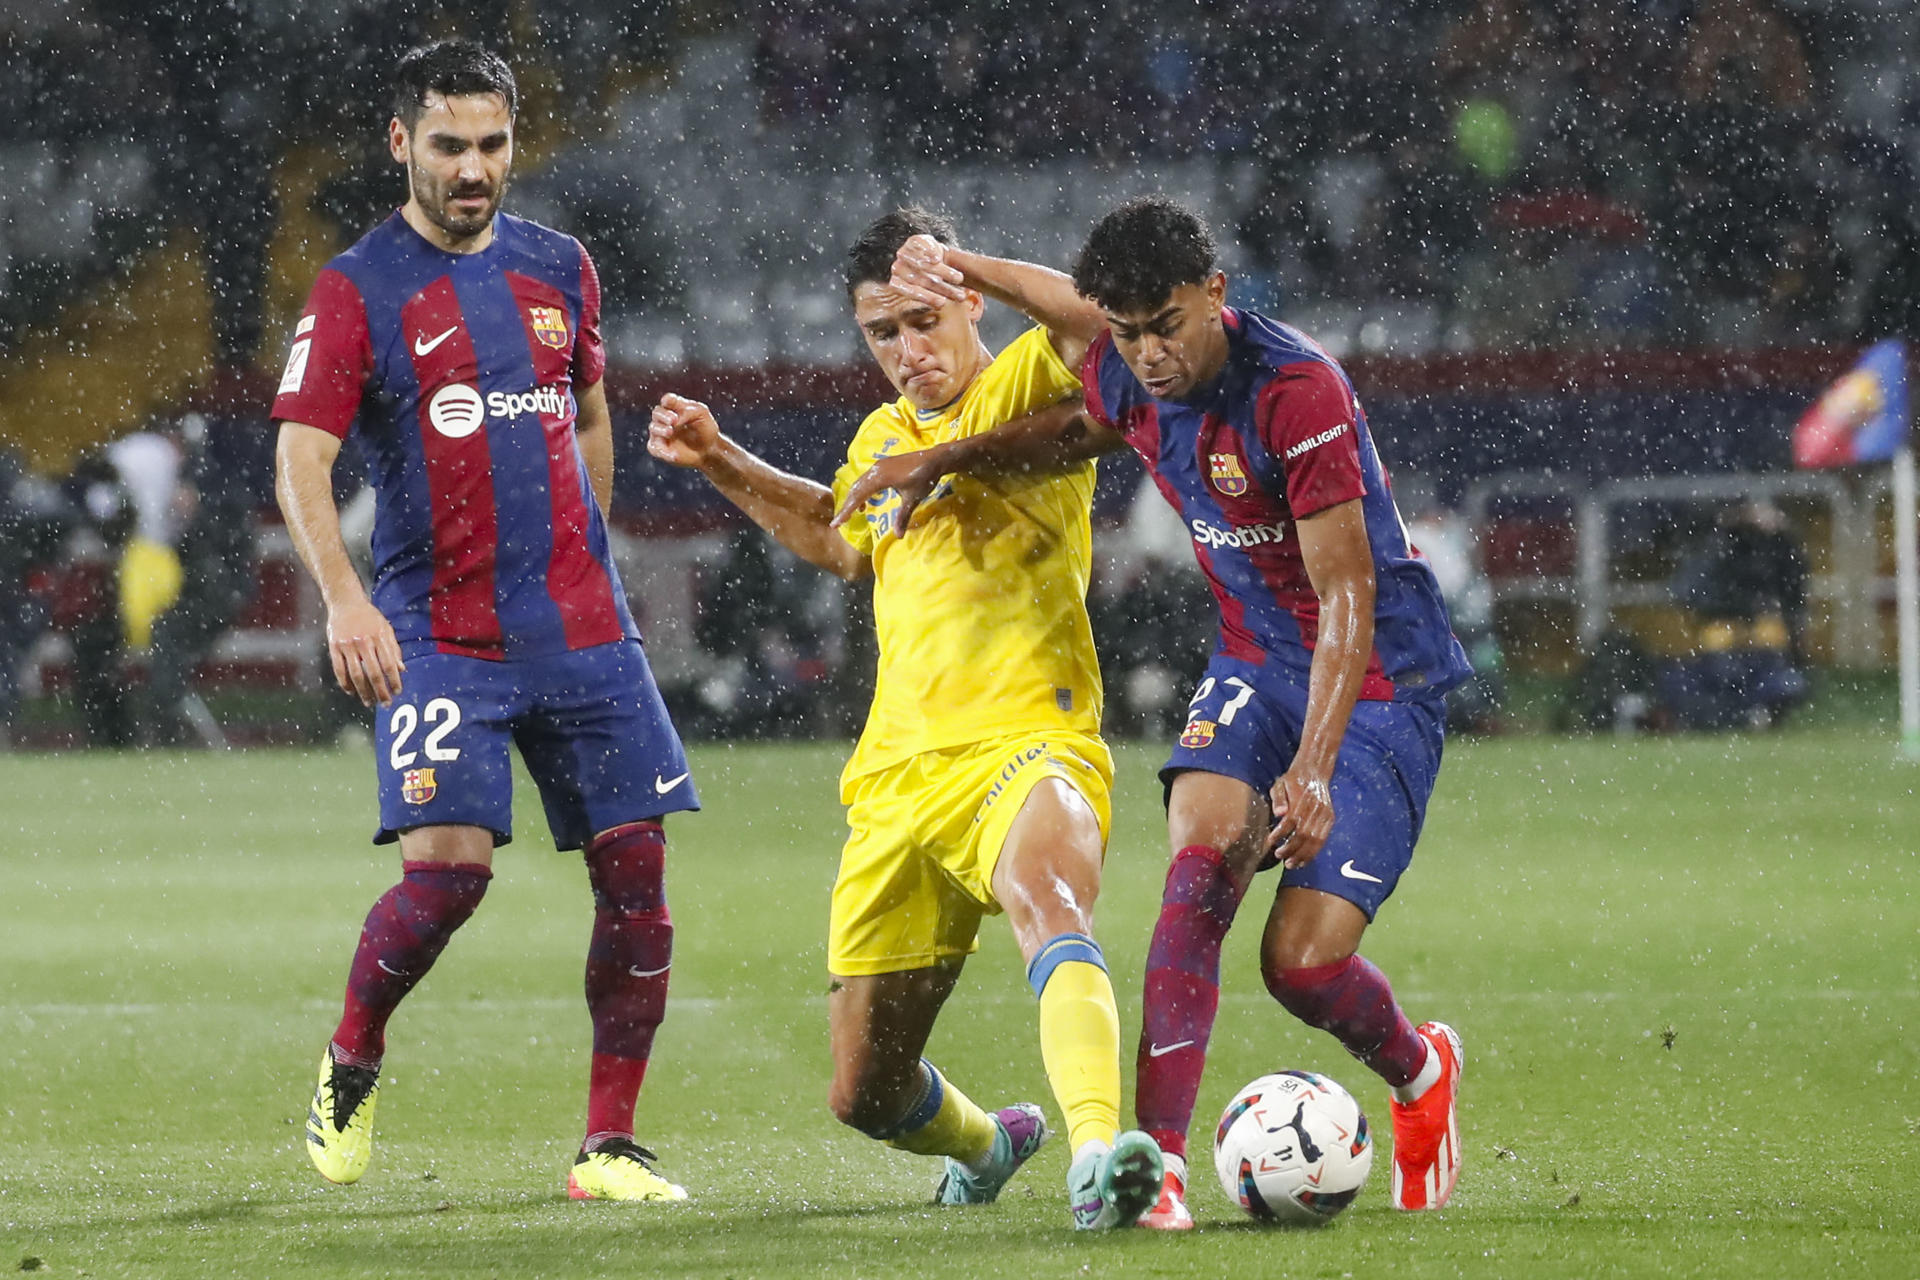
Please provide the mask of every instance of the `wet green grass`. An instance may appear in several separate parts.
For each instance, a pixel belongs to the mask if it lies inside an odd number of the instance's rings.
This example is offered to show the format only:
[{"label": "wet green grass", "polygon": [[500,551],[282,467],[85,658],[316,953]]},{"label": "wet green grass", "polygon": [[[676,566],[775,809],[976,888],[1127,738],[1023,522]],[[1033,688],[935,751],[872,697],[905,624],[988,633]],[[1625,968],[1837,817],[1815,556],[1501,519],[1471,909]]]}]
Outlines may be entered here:
[{"label": "wet green grass", "polygon": [[[38,1260],[43,1275],[1174,1276],[1909,1276],[1920,1273],[1919,896],[1920,768],[1896,764],[1886,735],[1852,728],[1752,739],[1572,740],[1532,737],[1452,746],[1418,861],[1367,943],[1414,1015],[1454,1021],[1470,1055],[1461,1117],[1469,1160],[1452,1208],[1415,1219],[1387,1209],[1385,1165],[1353,1210],[1318,1232],[1254,1230],[1201,1170],[1192,1237],[1079,1238],[1066,1228],[1063,1150],[1050,1148],[994,1208],[937,1212],[926,1204],[933,1167],[840,1130],[827,1113],[822,929],[841,831],[834,747],[704,747],[694,757],[708,811],[675,823],[670,887],[679,934],[674,1000],[642,1103],[640,1129],[695,1198],[669,1210],[566,1202],[562,1182],[582,1121],[587,1026],[578,983],[590,909],[576,860],[550,850],[529,793],[487,903],[393,1023],[374,1169],[354,1188],[324,1185],[302,1154],[300,1122],[360,916],[395,874],[392,853],[370,848],[372,765],[363,752],[0,757],[0,1272]],[[1004,926],[994,922],[936,1037],[934,1057],[980,1100],[1045,1099],[1030,998]],[[1285,1065],[1332,1072],[1383,1122],[1384,1091],[1325,1038],[1289,1022],[1260,991],[1249,920],[1230,938],[1223,1012],[1201,1105],[1203,1123],[1246,1078]],[[1116,833],[1100,921],[1130,1039],[1164,857],[1152,747],[1123,749]]]}]

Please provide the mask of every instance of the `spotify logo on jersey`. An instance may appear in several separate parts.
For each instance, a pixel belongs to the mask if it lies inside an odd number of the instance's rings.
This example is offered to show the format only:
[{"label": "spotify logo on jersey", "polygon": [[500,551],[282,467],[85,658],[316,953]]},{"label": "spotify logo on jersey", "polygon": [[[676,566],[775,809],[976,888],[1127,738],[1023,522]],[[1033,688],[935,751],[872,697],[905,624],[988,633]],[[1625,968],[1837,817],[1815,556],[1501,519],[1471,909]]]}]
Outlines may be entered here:
[{"label": "spotify logo on jersey", "polygon": [[436,431],[449,438],[460,439],[471,435],[481,427],[484,419],[484,402],[475,387],[463,384],[450,384],[437,391],[430,402],[428,412],[429,421]]}]

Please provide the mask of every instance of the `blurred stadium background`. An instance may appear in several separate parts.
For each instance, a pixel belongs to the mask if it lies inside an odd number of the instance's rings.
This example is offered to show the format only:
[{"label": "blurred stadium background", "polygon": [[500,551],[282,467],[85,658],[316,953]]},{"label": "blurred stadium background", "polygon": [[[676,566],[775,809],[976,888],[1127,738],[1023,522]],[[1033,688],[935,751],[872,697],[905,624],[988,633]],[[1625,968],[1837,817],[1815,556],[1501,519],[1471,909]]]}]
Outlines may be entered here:
[{"label": "blurred stadium background", "polygon": [[[613,3],[608,0],[4,0],[0,18],[0,746],[0,828],[0,1269],[63,1275],[633,1275],[987,1276],[1186,1275],[1886,1277],[1920,1275],[1914,1112],[1913,770],[1893,757],[1892,503],[1876,473],[1790,469],[1792,423],[1870,341],[1915,333],[1920,297],[1920,10],[1906,0],[1201,0],[1197,3]],[[1454,742],[1419,861],[1367,948],[1414,1007],[1459,1019],[1475,1060],[1461,1115],[1471,1152],[1456,1210],[1413,1222],[1387,1208],[1384,1180],[1327,1231],[1262,1234],[1207,1184],[1196,1238],[1069,1239],[1057,1200],[1063,1143],[989,1214],[929,1213],[924,1165],[848,1136],[828,1112],[822,926],[843,824],[832,786],[843,744],[735,742],[849,733],[871,668],[861,595],[787,561],[693,478],[652,466],[642,444],[646,407],[666,388],[705,397],[757,451],[823,478],[884,386],[846,320],[837,260],[852,230],[887,203],[916,198],[949,210],[977,245],[1062,264],[1111,202],[1158,188],[1204,211],[1226,249],[1232,299],[1296,322],[1338,353],[1355,380],[1421,543],[1465,566],[1449,602],[1507,688],[1477,728],[1660,724],[1654,668],[1694,655],[1708,633],[1684,602],[1731,505],[1760,498],[1806,570],[1796,647],[1815,689],[1789,735],[1502,738]],[[455,29],[500,45],[522,77],[518,180],[506,207],[579,233],[601,266],[621,467],[614,516],[627,584],[683,731],[708,806],[674,831],[675,1002],[642,1107],[647,1136],[696,1194],[665,1231],[563,1199],[587,1035],[576,986],[589,903],[573,858],[554,854],[524,777],[499,891],[407,1008],[374,1173],[351,1192],[315,1180],[299,1145],[314,1045],[337,1006],[344,945],[391,866],[365,847],[367,749],[62,754],[79,744],[351,742],[363,722],[326,687],[317,604],[271,504],[268,408],[297,311],[318,268],[403,197],[381,149],[385,73],[404,46]],[[1155,526],[1130,462],[1102,465],[1095,613],[1119,744],[1118,806],[1099,910],[1130,1042],[1166,852],[1154,768],[1213,622],[1181,530]],[[1042,1079],[1017,952],[994,926],[933,1048],[981,1097],[1028,1097]],[[1254,977],[1260,930],[1237,929],[1201,1112],[1276,1065],[1355,1075],[1330,1041],[1278,1017]],[[119,606],[165,576],[125,555],[145,535],[173,541],[194,615],[129,645]],[[193,694],[172,724],[155,686]]]},{"label": "blurred stadium background", "polygon": [[[1650,663],[1686,654],[1699,640],[1672,580],[1733,500],[1768,498],[1805,551],[1808,595],[1795,649],[1819,673],[1881,673],[1892,667],[1892,516],[1884,482],[1869,474],[1791,472],[1787,443],[1794,418],[1874,338],[1912,333],[1920,306],[1920,12],[1894,0],[1517,0],[1135,3],[770,4],[509,0],[463,5],[301,0],[14,0],[0,17],[0,556],[0,721],[19,745],[327,739],[355,718],[326,696],[317,603],[272,509],[267,407],[293,320],[316,270],[404,195],[382,145],[386,70],[411,42],[459,29],[509,53],[525,93],[512,209],[587,240],[603,276],[621,465],[615,510],[624,568],[663,684],[692,735],[832,735],[852,729],[869,667],[860,599],[773,550],[695,477],[656,468],[643,454],[644,411],[667,388],[712,401],[728,428],[783,465],[825,478],[864,410],[889,394],[849,324],[837,270],[842,247],[877,210],[910,198],[946,209],[975,246],[1064,266],[1093,218],[1124,197],[1161,189],[1207,215],[1223,244],[1232,300],[1297,323],[1341,357],[1359,389],[1409,515],[1457,542],[1478,575],[1486,654],[1502,654],[1508,701],[1481,728],[1578,718],[1567,686],[1616,650]],[[1208,640],[1211,613],[1182,544],[1133,503],[1140,472],[1121,460],[1103,467],[1096,601],[1117,731],[1161,729]],[[139,692],[157,656],[123,640],[113,596],[123,541],[144,514],[120,441],[142,432],[168,440],[203,517],[243,537],[194,541],[192,509],[162,500],[189,582],[222,579],[198,601],[206,644],[184,642],[192,716],[161,724]]]}]

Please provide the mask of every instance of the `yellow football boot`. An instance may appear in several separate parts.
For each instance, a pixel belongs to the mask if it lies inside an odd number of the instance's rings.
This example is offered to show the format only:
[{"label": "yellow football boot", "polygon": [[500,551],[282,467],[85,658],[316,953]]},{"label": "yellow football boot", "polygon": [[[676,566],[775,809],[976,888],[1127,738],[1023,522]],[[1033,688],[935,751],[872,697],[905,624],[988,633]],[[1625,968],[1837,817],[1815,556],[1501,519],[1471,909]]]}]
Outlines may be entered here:
[{"label": "yellow football boot", "polygon": [[373,1118],[378,1094],[377,1071],[336,1063],[329,1046],[323,1056],[306,1126],[307,1151],[319,1172],[333,1183],[346,1184],[357,1181],[366,1170],[371,1155]]},{"label": "yellow football boot", "polygon": [[568,1194],[571,1199],[600,1199],[635,1202],[673,1202],[687,1199],[686,1190],[662,1177],[653,1169],[654,1154],[629,1139],[614,1137],[592,1152],[581,1150],[568,1177]]}]

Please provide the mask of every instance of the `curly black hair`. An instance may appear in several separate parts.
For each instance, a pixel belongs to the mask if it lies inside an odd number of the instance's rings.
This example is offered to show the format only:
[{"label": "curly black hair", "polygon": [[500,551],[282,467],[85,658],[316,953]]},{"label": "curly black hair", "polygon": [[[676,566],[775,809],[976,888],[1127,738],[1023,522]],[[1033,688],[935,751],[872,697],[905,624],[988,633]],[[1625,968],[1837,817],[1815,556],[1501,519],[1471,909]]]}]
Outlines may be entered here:
[{"label": "curly black hair", "polygon": [[943,215],[918,205],[910,205],[892,210],[871,223],[847,252],[846,287],[850,298],[861,284],[875,282],[884,284],[891,279],[895,256],[905,241],[915,235],[926,234],[946,245],[958,247],[958,236],[953,222]]},{"label": "curly black hair", "polygon": [[1076,290],[1109,312],[1140,312],[1160,307],[1178,285],[1204,283],[1216,270],[1216,246],[1204,220],[1181,204],[1161,194],[1133,199],[1104,216],[1093,228],[1075,261],[1072,274]]},{"label": "curly black hair", "polygon": [[512,70],[502,58],[474,40],[456,37],[436,41],[409,50],[396,65],[393,84],[393,112],[410,131],[424,111],[428,93],[450,96],[496,94],[503,98],[510,118],[517,112],[517,84]]}]

